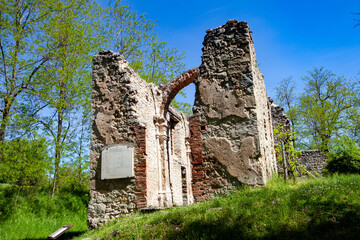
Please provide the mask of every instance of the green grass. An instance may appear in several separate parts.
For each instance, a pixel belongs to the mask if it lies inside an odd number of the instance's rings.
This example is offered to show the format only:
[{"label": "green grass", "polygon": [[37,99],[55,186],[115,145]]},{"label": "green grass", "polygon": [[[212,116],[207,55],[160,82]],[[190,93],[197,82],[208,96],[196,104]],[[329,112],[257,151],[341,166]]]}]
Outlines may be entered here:
[{"label": "green grass", "polygon": [[308,180],[302,180],[295,183],[284,183],[279,179],[272,179],[265,188],[255,188],[245,187],[231,194],[207,202],[195,204],[187,207],[180,207],[161,211],[150,214],[136,214],[118,219],[96,230],[88,232],[74,239],[88,238],[93,239],[98,238],[105,239],[117,228],[116,239],[360,239],[360,175],[336,175],[332,177]]},{"label": "green grass", "polygon": [[[307,180],[300,180],[295,183],[285,183],[280,179],[274,178],[263,188],[244,187],[235,192],[212,200],[207,202],[199,203],[186,207],[179,207],[147,214],[138,213],[123,217],[95,230],[86,232],[86,207],[88,200],[86,192],[63,191],[52,200],[47,189],[20,188],[9,185],[0,186],[0,239],[43,239],[63,225],[68,224],[76,224],[62,239],[82,239],[86,238],[115,239],[343,239],[360,239],[360,175],[336,175],[331,177]],[[114,238],[107,237],[117,229],[118,233]],[[17,202],[15,208],[15,199],[18,194]]]},{"label": "green grass", "polygon": [[62,239],[67,239],[85,232],[87,227],[86,224],[88,196],[87,191],[62,191],[52,199],[48,189],[36,189],[32,187],[20,187],[9,185],[0,185],[0,239],[47,239],[47,236],[66,224],[74,224],[74,227],[67,232]]}]

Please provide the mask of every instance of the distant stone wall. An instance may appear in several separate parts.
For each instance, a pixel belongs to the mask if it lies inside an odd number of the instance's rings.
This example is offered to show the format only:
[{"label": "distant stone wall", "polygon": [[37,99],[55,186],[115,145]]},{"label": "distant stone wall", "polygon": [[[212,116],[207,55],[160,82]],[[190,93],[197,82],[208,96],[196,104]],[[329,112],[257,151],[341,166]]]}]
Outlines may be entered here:
[{"label": "distant stone wall", "polygon": [[328,158],[327,155],[319,150],[305,150],[307,151],[302,151],[301,154],[298,159],[298,164],[300,165],[304,165],[306,170],[310,172],[315,176],[318,174],[322,175],[323,168],[326,166]]},{"label": "distant stone wall", "polygon": [[227,23],[215,29],[208,30],[204,40],[203,53],[199,76],[195,82],[196,92],[194,107],[194,115],[190,120],[192,155],[193,153],[193,193],[197,201],[210,198],[219,193],[223,193],[241,183],[253,185],[263,185],[276,169],[276,164],[273,141],[270,110],[262,74],[257,67],[253,42],[247,23],[231,20]]}]

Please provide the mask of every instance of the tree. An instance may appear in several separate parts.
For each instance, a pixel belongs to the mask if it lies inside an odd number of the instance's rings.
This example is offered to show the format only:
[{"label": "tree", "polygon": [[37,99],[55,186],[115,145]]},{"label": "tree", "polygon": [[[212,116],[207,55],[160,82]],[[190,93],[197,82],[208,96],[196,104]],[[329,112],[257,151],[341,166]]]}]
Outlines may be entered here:
[{"label": "tree", "polygon": [[50,49],[44,49],[38,42],[41,34],[38,30],[40,25],[46,17],[48,13],[52,12],[51,1],[39,1],[35,0],[31,1],[23,0],[0,0],[0,52],[1,50],[0,60],[0,142],[4,141],[7,129],[11,122],[14,115],[16,115],[14,108],[18,102],[17,100],[27,91],[32,88],[35,76],[48,62],[51,57],[51,53]]},{"label": "tree", "polygon": [[181,61],[183,60],[184,56],[175,48],[169,48],[166,42],[160,41],[157,35],[154,31],[157,22],[146,19],[145,13],[140,15],[128,6],[122,5],[122,0],[117,0],[114,4],[109,6],[110,16],[107,20],[107,26],[109,26],[109,46],[111,47],[121,54],[129,61],[130,65],[142,78],[148,82],[152,82],[157,85],[172,80],[184,70],[184,66]]},{"label": "tree", "polygon": [[283,79],[275,89],[276,91],[276,97],[277,103],[281,106],[285,107],[285,112],[289,118],[291,127],[291,130],[293,134],[292,141],[293,141],[293,145],[295,148],[295,129],[297,118],[296,109],[296,105],[297,97],[294,91],[295,89],[295,84],[291,77],[285,79]]},{"label": "tree", "polygon": [[280,166],[283,168],[284,172],[284,180],[287,181],[290,177],[291,179],[292,177],[295,182],[297,176],[299,175],[298,164],[297,158],[302,153],[299,151],[295,150],[295,149],[292,143],[293,142],[292,138],[294,134],[285,130],[283,126],[280,123],[279,127],[274,129],[274,134],[275,136],[278,140],[275,149],[277,160]]},{"label": "tree", "polygon": [[61,1],[57,1],[54,7],[56,10],[49,14],[46,20],[40,28],[43,33],[42,39],[46,47],[57,46],[52,52],[52,57],[42,73],[37,75],[37,86],[32,92],[33,96],[40,101],[46,106],[46,114],[44,110],[34,118],[43,125],[43,130],[51,140],[53,151],[54,149],[53,174],[54,174],[52,195],[54,195],[55,191],[58,186],[59,173],[62,160],[71,148],[71,143],[76,142],[78,138],[78,131],[82,124],[85,118],[89,118],[90,92],[91,81],[90,66],[91,58],[102,42],[97,33],[98,26],[91,9],[97,8],[94,3],[86,0],[66,0]]},{"label": "tree", "polygon": [[[351,108],[346,111],[346,118],[347,130],[346,132],[348,136],[352,139],[360,146],[360,108],[358,107],[353,107],[355,108]],[[359,89],[358,92],[360,92]]]},{"label": "tree", "polygon": [[306,82],[305,92],[300,97],[298,109],[299,116],[301,119],[301,123],[298,129],[302,139],[307,139],[301,142],[306,146],[312,148],[317,148],[325,152],[329,152],[329,144],[332,138],[337,135],[341,135],[347,128],[346,112],[359,107],[359,101],[356,82],[345,79],[336,75],[330,71],[322,68],[314,68],[314,70],[309,72],[309,74],[303,78]]}]

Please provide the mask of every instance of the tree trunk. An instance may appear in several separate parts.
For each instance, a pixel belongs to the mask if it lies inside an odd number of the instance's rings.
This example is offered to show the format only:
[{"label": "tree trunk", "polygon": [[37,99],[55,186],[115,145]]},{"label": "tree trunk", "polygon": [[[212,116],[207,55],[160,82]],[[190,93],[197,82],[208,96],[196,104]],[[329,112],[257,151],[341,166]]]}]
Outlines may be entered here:
[{"label": "tree trunk", "polygon": [[[5,139],[5,135],[8,122],[10,113],[10,105],[8,100],[6,99],[5,98],[4,108],[2,114],[2,116],[0,128],[0,144],[2,144],[3,143]],[[2,152],[0,152],[0,164],[2,160]]]},{"label": "tree trunk", "polygon": [[52,192],[52,197],[53,197],[58,186],[59,171],[59,167],[61,159],[61,154],[62,150],[61,141],[63,118],[61,112],[58,111],[58,125],[57,136],[55,140],[55,151],[54,176]]},{"label": "tree trunk", "polygon": [[288,171],[286,157],[284,144],[283,141],[281,145],[282,147],[282,153],[283,161],[284,171],[284,175],[285,183],[288,179]]},{"label": "tree trunk", "polygon": [[9,101],[6,99],[4,99],[4,108],[2,114],[1,124],[0,129],[0,143],[2,143],[5,139],[5,134],[7,126],[10,113],[10,109],[11,105]]}]

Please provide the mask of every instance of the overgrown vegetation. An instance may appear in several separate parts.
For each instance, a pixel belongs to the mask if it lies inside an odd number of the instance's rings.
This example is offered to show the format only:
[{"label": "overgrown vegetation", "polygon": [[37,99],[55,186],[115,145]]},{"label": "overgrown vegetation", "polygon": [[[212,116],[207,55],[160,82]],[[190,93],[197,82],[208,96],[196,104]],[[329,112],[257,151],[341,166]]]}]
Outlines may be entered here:
[{"label": "overgrown vegetation", "polygon": [[296,150],[293,143],[296,135],[294,132],[291,132],[286,129],[281,124],[273,130],[275,139],[277,139],[277,143],[275,146],[275,151],[277,160],[279,164],[277,165],[282,167],[283,172],[284,176],[284,180],[287,181],[290,177],[295,181],[300,172],[298,164],[298,156],[302,153]]},{"label": "overgrown vegetation", "polygon": [[0,185],[0,239],[46,239],[48,235],[60,228],[62,226],[68,224],[74,224],[74,227],[69,230],[66,234],[67,238],[77,235],[86,231],[87,207],[89,197],[87,189],[79,190],[62,189],[59,195],[51,197],[52,188],[40,188],[25,186],[20,186],[5,184]]},{"label": "overgrown vegetation", "polygon": [[[66,224],[75,224],[73,228],[66,233],[65,239],[81,239],[85,238],[116,239],[291,239],[354,239],[360,237],[360,227],[358,223],[360,219],[360,175],[341,175],[336,174],[327,177],[312,179],[300,179],[296,182],[290,181],[286,183],[280,178],[275,177],[269,181],[266,187],[256,188],[245,186],[230,194],[208,201],[185,207],[179,207],[148,214],[138,213],[123,217],[93,231],[86,232],[87,206],[89,198],[87,190],[78,190],[62,189],[59,195],[51,198],[51,188],[19,187],[14,185],[4,184],[0,186],[0,239],[45,239],[51,233]],[[114,238],[106,238],[112,234]]]},{"label": "overgrown vegetation", "polygon": [[[135,214],[118,219],[96,230],[86,233],[74,239],[92,238],[109,239],[341,239],[356,239],[360,237],[360,194],[360,175],[334,175],[329,177],[285,183],[282,179],[273,179],[263,188],[257,188],[245,187],[228,195],[206,202],[200,203],[186,207],[180,207],[148,214]],[[106,238],[112,234],[113,238]]]},{"label": "overgrown vegetation", "polygon": [[360,148],[356,145],[355,141],[346,136],[343,136],[335,142],[334,146],[331,150],[329,154],[329,159],[326,167],[326,171],[331,174],[336,173],[355,173],[360,174]]},{"label": "overgrown vegetation", "polygon": [[16,139],[9,141],[0,142],[0,150],[1,154],[0,161],[0,183],[4,183],[17,184],[18,186],[35,185],[37,186],[46,184],[48,179],[47,175],[47,171],[49,168],[49,159],[47,151],[47,146],[44,139],[36,140],[31,141],[27,139]]}]

